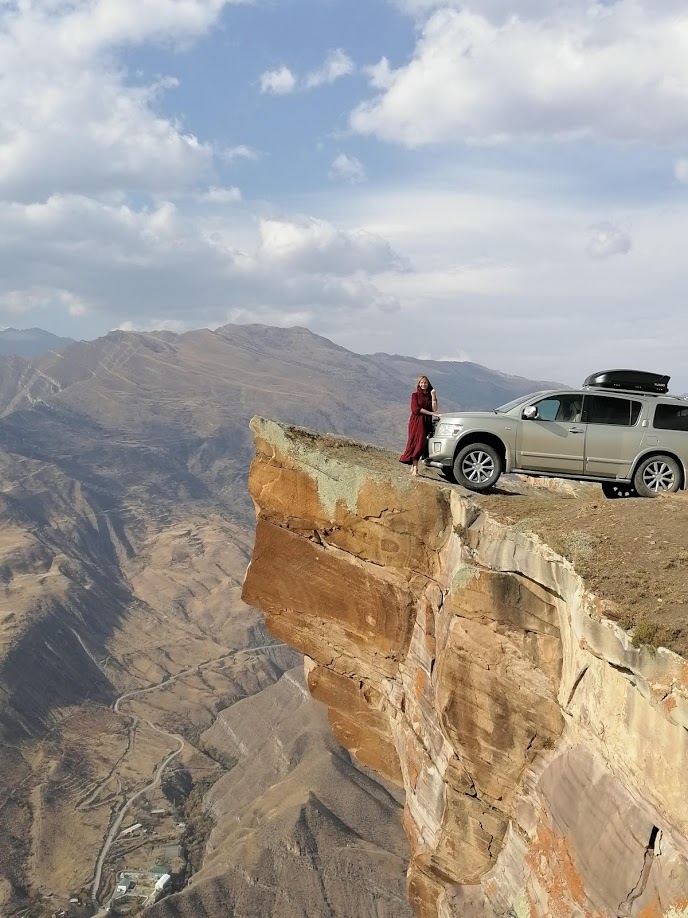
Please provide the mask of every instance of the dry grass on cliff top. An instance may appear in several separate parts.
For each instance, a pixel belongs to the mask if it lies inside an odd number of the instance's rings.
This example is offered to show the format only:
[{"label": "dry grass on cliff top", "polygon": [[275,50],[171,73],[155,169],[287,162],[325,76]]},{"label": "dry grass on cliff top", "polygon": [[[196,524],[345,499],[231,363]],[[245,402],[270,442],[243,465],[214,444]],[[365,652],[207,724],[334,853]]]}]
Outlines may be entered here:
[{"label": "dry grass on cliff top", "polygon": [[[633,634],[635,643],[670,648],[688,658],[688,491],[647,499],[607,500],[598,485],[561,482],[562,491],[557,491],[553,481],[508,476],[501,480],[497,491],[481,496],[460,490],[497,518],[540,536],[557,552],[571,561],[595,594],[617,606],[619,622]],[[410,470],[399,463],[396,454],[337,438],[316,436],[309,443],[345,462],[350,462],[393,477],[409,478]],[[451,486],[433,470],[425,469],[419,481],[447,488]]]},{"label": "dry grass on cliff top", "polygon": [[536,495],[525,493],[509,495],[497,493],[482,496],[478,501],[489,512],[523,529],[537,533],[557,552],[570,560],[595,594],[614,603],[622,626],[633,631],[634,643],[668,647],[688,657],[688,492],[648,499],[606,500],[598,486],[589,486],[576,495],[566,496],[545,492]]}]

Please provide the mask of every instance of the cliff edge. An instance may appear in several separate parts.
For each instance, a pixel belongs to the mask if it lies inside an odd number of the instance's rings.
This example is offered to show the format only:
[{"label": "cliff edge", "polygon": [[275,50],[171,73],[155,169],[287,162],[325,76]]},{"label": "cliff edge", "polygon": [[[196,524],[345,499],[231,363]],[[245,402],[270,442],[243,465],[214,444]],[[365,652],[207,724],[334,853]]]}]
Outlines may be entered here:
[{"label": "cliff edge", "polygon": [[[623,598],[632,594],[624,568],[635,553],[639,570],[653,551],[666,561],[664,575],[651,582],[650,606],[673,606],[676,619],[687,598],[684,549],[668,551],[640,530],[628,542],[628,528],[643,512],[664,515],[685,533],[688,502],[681,496],[653,501],[603,501],[550,494],[477,496],[431,479],[414,479],[385,451],[253,418],[256,453],[249,479],[257,514],[256,542],[242,595],[264,612],[270,633],[305,653],[308,685],[313,696],[327,706],[334,736],[363,763],[406,789],[405,826],[413,850],[408,876],[409,899],[419,916],[515,916],[519,918],[688,918],[688,663],[676,652],[639,643],[642,619],[637,619],[635,647]],[[606,584],[594,562],[601,557],[611,573]],[[614,527],[626,534],[623,551],[615,548]],[[545,542],[542,532],[559,534]]]}]

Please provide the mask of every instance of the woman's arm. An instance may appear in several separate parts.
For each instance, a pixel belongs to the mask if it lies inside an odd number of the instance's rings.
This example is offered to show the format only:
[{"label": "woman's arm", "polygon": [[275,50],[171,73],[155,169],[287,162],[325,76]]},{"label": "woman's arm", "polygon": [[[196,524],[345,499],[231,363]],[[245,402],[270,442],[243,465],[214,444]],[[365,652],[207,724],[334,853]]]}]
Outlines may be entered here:
[{"label": "woman's arm", "polygon": [[436,390],[432,389],[431,393],[432,413],[436,413],[438,409],[437,397]]},{"label": "woman's arm", "polygon": [[428,410],[419,406],[417,393],[413,392],[411,399],[411,415],[427,415],[434,416],[436,404],[433,400],[433,410]]}]

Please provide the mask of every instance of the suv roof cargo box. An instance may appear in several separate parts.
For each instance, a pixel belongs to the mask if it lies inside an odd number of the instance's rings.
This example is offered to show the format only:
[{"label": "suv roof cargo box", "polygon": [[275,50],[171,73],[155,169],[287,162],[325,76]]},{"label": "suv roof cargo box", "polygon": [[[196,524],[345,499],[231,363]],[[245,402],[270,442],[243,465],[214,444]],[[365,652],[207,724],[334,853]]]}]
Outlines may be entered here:
[{"label": "suv roof cargo box", "polygon": [[602,371],[592,374],[586,378],[583,385],[587,386],[632,391],[638,391],[656,394],[666,394],[668,390],[669,376],[642,371],[623,369]]}]

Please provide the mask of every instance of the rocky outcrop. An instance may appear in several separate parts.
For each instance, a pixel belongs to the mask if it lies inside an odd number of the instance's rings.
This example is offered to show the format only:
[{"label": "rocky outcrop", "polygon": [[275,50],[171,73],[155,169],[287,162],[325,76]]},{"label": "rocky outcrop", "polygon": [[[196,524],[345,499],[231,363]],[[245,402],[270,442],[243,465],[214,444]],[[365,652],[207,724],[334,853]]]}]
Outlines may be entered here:
[{"label": "rocky outcrop", "polygon": [[688,663],[667,649],[635,648],[604,602],[592,594],[572,564],[521,525],[513,526],[488,511],[483,501],[460,490],[401,474],[384,452],[254,418],[256,453],[249,480],[258,518],[255,548],[244,586],[244,599],[263,610],[269,631],[306,654],[306,677],[312,696],[326,704],[334,736],[363,763],[406,788],[405,825],[413,851],[408,877],[409,898],[419,916],[469,916],[664,918],[688,917],[688,807],[684,766],[688,759]]}]

